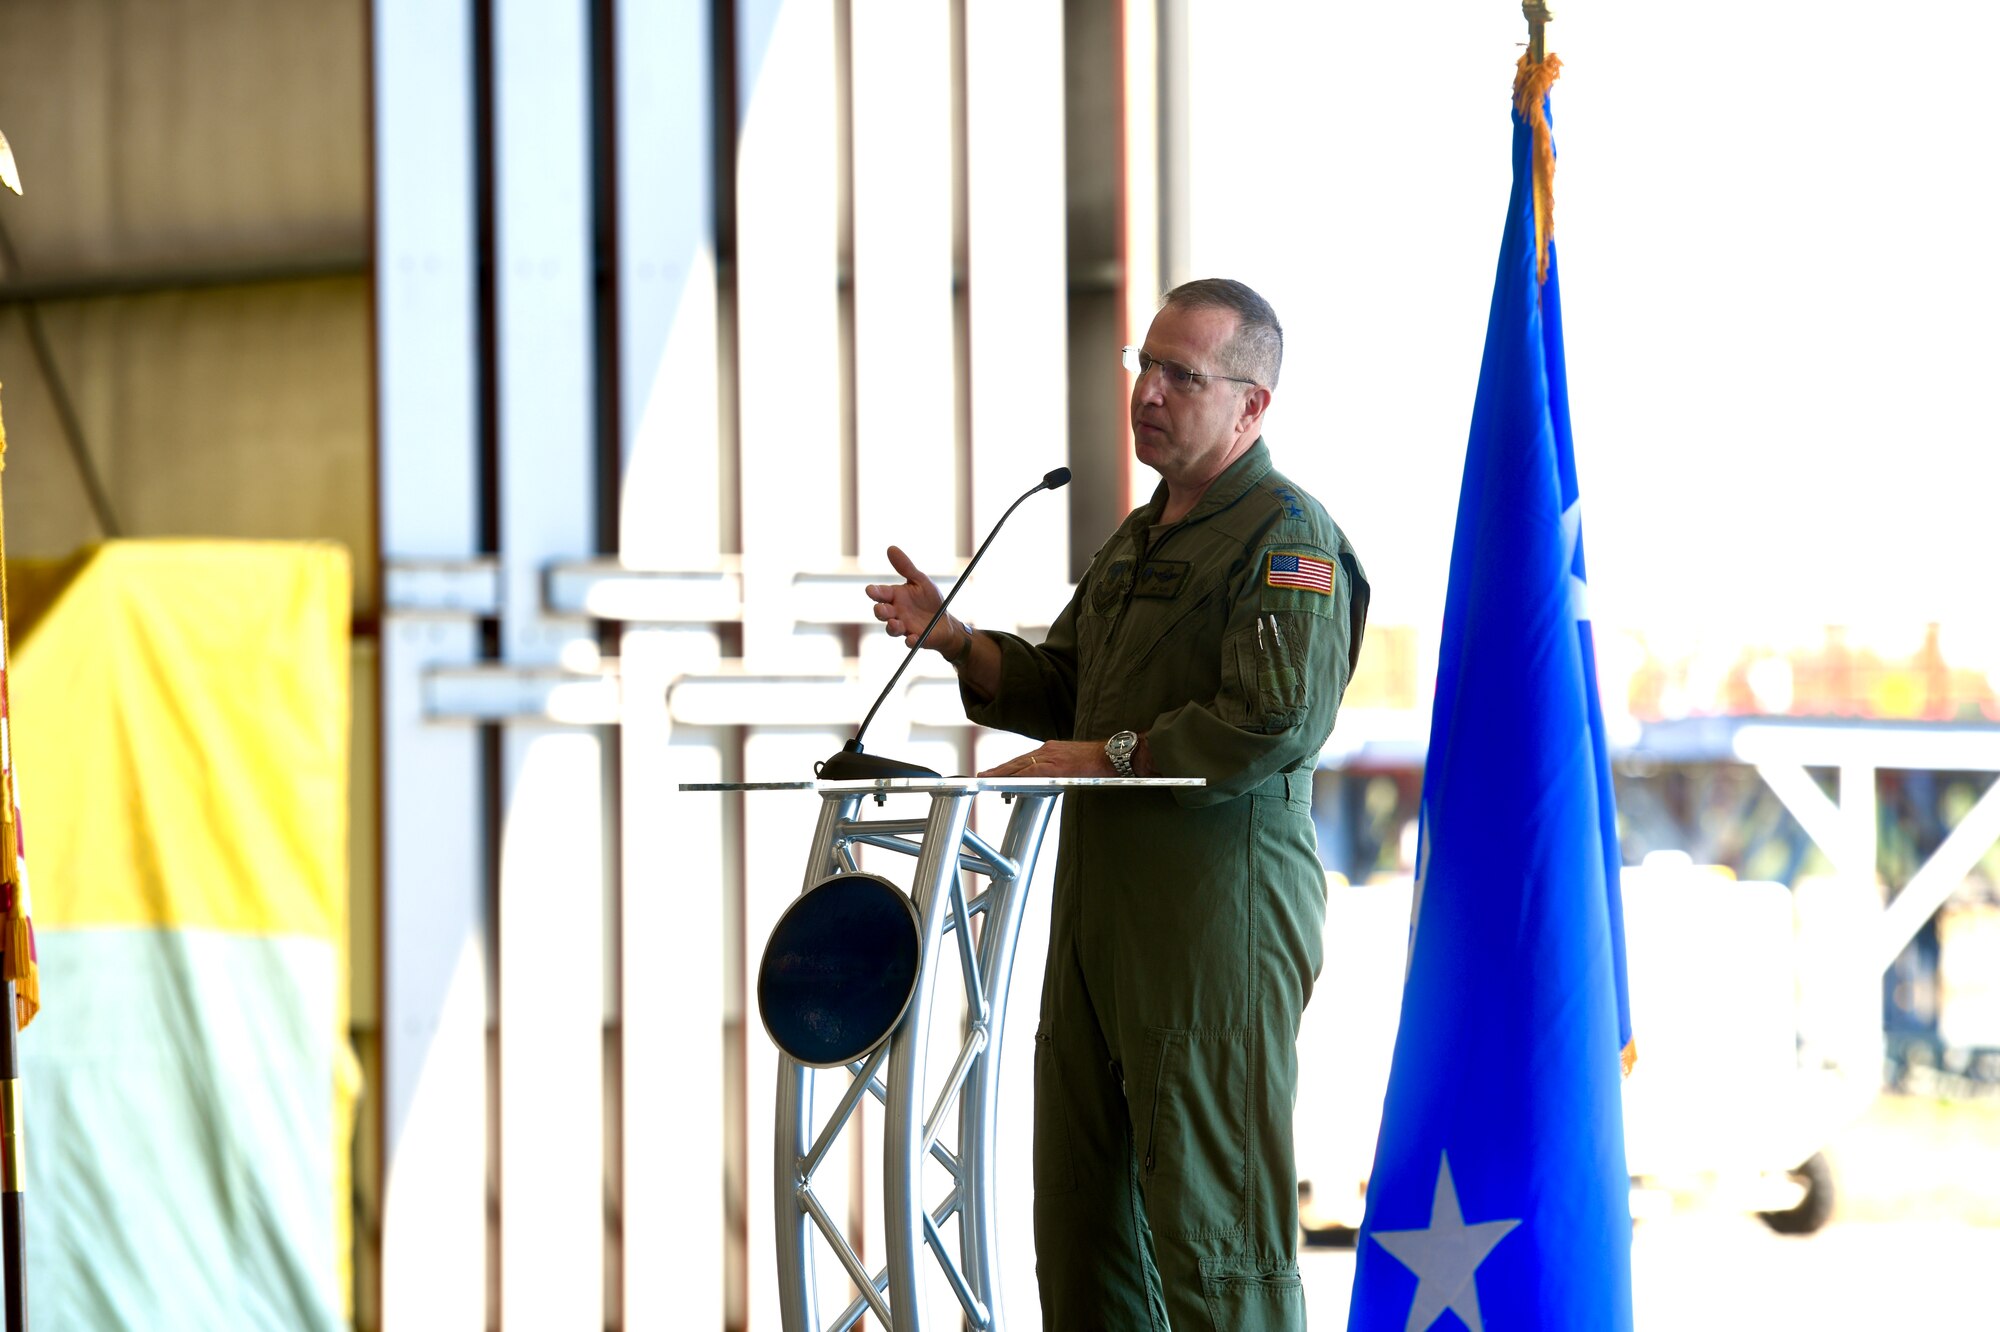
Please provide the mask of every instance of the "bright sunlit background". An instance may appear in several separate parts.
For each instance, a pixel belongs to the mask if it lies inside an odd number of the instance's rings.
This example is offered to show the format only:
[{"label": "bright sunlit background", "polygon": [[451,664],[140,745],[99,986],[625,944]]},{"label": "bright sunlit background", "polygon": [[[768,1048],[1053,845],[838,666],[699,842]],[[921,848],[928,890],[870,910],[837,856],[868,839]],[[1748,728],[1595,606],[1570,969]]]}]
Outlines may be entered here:
[{"label": "bright sunlit background", "polygon": [[[2000,246],[2000,83],[1989,70],[2000,11],[1967,2],[1884,10],[1850,0],[1807,6],[1761,2],[1699,10],[1572,0],[1549,27],[1549,47],[1565,64],[1551,97],[1557,146],[1556,231],[1594,613],[1612,623],[1770,631],[1827,623],[1946,623],[1998,666],[1991,530],[2000,488]],[[1270,427],[1283,464],[1326,500],[1369,562],[1380,618],[1421,623],[1440,613],[1455,494],[1508,183],[1510,60],[1525,36],[1516,6],[1459,0],[1410,8],[1198,0],[1190,6],[1190,269],[1239,275],[1272,299],[1289,334],[1284,385]]]}]

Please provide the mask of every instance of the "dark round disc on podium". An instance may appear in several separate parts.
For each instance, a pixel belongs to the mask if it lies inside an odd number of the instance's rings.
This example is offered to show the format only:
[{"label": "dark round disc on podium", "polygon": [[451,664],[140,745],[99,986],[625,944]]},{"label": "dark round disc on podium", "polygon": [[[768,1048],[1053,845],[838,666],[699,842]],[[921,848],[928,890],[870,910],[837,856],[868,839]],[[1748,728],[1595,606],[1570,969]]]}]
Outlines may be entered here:
[{"label": "dark round disc on podium", "polygon": [[828,876],[805,892],[786,909],[771,932],[758,970],[757,995],[761,1017],[773,1043],[799,1064],[817,1068],[841,1067],[867,1055],[896,1029],[914,993],[921,950],[920,924],[913,901],[890,881],[869,873]]}]

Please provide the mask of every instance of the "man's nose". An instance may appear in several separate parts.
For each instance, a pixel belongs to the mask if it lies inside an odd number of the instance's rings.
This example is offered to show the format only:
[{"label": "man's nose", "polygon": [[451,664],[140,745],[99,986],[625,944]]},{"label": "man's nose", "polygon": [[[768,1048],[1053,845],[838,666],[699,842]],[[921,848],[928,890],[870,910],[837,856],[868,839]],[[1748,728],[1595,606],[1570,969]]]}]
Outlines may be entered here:
[{"label": "man's nose", "polygon": [[1132,393],[1134,403],[1164,401],[1164,388],[1165,374],[1157,362],[1136,373]]}]

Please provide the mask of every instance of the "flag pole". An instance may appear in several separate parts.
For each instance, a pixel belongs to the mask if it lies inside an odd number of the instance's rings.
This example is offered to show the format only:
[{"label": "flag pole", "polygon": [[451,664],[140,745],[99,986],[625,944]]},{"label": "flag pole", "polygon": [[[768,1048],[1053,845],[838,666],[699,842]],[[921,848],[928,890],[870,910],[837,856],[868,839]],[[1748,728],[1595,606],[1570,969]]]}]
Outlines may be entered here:
[{"label": "flag pole", "polygon": [[17,1061],[16,984],[11,978],[4,982],[4,1008],[0,1008],[0,1230],[4,1230],[5,1332],[27,1332],[25,1228],[25,1152]]},{"label": "flag pole", "polygon": [[[24,1107],[18,1065],[17,1030],[22,1019],[15,976],[29,976],[33,947],[31,933],[25,928],[17,941],[11,920],[0,919],[0,1018],[0,1250],[5,1282],[5,1332],[27,1332],[26,1292]],[[0,896],[6,897],[6,915],[26,914],[21,898],[25,892],[11,768],[11,744],[6,687],[7,646],[4,523],[0,523]],[[0,471],[5,465],[4,427],[0,427]],[[27,958],[16,955],[25,948]]]},{"label": "flag pole", "polygon": [[[5,898],[5,918],[0,920],[0,1060],[0,1252],[0,1272],[4,1272],[4,1332],[28,1332],[26,1281],[24,1108],[18,1065],[17,1033],[39,1007],[39,982],[35,965],[33,936],[26,903],[27,887],[12,770],[12,741],[6,688],[7,650],[4,526],[0,524],[0,896]],[[22,189],[17,163],[4,133],[0,133],[0,184],[20,196]],[[4,427],[0,427],[0,470],[4,470],[6,445]]]},{"label": "flag pole", "polygon": [[[17,1027],[33,1013],[24,1014],[17,977],[26,981],[30,1007],[38,1007],[39,989],[34,972],[32,928],[27,919],[26,886],[11,764],[12,748],[6,674],[7,660],[4,523],[0,520],[0,898],[5,898],[0,918],[0,1054],[0,1256],[0,1271],[4,1271],[4,1332],[27,1332],[24,1107],[18,1065]],[[5,466],[5,428],[0,426],[0,472]],[[0,138],[0,154],[5,152],[4,138]]]},{"label": "flag pole", "polygon": [[1523,0],[1522,9],[1530,29],[1529,59],[1532,64],[1541,64],[1545,57],[1545,24],[1554,18],[1546,0]]}]

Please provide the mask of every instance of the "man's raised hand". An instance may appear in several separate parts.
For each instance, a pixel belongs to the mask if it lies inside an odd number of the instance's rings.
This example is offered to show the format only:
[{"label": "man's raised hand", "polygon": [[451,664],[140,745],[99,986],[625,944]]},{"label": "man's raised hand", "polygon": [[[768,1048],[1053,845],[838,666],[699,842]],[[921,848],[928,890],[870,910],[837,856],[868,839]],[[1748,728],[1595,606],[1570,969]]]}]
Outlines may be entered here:
[{"label": "man's raised hand", "polygon": [[[900,584],[866,585],[865,592],[875,603],[873,613],[889,634],[901,636],[907,646],[915,646],[918,637],[942,603],[942,597],[934,581],[919,569],[906,553],[892,544],[886,551],[891,565],[906,581]],[[927,646],[942,650],[956,646],[955,626],[947,629],[942,623],[927,642]]]}]

